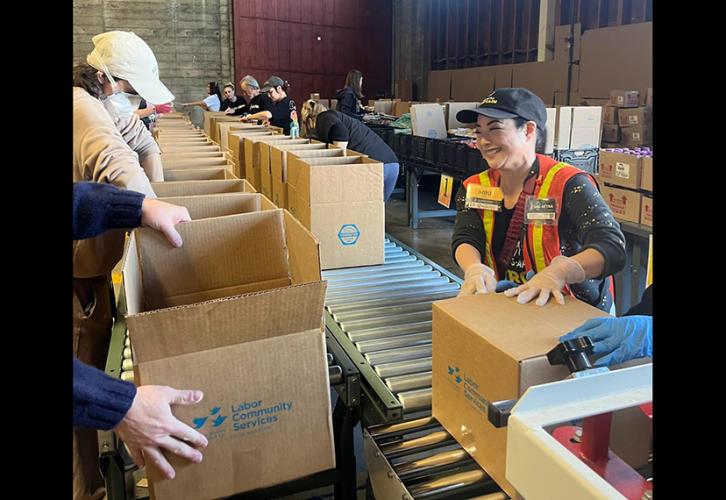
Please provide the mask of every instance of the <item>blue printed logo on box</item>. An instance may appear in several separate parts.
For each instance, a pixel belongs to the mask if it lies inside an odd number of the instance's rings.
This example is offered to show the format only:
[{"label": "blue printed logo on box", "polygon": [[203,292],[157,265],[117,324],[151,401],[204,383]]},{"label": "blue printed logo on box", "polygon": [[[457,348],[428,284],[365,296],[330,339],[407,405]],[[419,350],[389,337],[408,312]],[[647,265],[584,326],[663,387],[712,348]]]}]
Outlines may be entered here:
[{"label": "blue printed logo on box", "polygon": [[356,244],[360,236],[360,231],[355,224],[343,224],[338,233],[338,237],[341,243],[347,246]]}]

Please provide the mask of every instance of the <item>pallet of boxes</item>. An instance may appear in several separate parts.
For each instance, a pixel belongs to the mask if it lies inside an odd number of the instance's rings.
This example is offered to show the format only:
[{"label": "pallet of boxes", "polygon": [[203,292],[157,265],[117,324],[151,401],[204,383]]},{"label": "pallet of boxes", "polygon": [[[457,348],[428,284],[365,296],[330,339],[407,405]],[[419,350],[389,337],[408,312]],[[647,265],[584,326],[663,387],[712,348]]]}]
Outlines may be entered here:
[{"label": "pallet of boxes", "polygon": [[[629,91],[612,91],[609,105],[605,107],[603,130],[603,148],[600,152],[600,168],[599,177],[603,197],[610,207],[616,219],[623,222],[653,226],[653,152],[651,148],[652,110],[652,89],[645,98],[645,106],[640,106],[641,98],[639,91]],[[605,130],[610,130],[607,136]]]},{"label": "pallet of boxes", "polygon": [[551,114],[554,110],[552,108],[548,109],[548,136],[552,137],[549,131],[550,124],[554,125],[555,129],[554,138],[554,158],[559,161],[565,162],[591,174],[596,174],[598,167],[598,152],[600,144],[602,107],[598,106],[561,106],[556,109],[556,117],[553,121]]}]

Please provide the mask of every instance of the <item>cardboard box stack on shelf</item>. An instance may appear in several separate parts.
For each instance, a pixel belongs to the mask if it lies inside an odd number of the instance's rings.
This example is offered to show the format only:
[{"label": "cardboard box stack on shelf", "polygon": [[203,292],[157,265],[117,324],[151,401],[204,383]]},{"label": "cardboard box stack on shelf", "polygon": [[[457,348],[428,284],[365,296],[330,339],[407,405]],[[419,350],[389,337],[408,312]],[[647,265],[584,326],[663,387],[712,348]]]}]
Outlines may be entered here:
[{"label": "cardboard box stack on shelf", "polygon": [[[611,90],[610,99],[603,115],[603,146],[611,148],[618,147],[627,147],[631,148],[649,146],[652,139],[652,89],[649,89],[647,96],[641,96],[638,90]],[[645,106],[640,105],[644,100]]]},{"label": "cardboard box stack on shelf", "polygon": [[602,196],[610,207],[616,219],[620,221],[652,226],[653,214],[652,194],[653,190],[653,154],[651,149],[646,147],[633,149],[623,148],[608,148],[600,150],[600,170],[599,177]]}]

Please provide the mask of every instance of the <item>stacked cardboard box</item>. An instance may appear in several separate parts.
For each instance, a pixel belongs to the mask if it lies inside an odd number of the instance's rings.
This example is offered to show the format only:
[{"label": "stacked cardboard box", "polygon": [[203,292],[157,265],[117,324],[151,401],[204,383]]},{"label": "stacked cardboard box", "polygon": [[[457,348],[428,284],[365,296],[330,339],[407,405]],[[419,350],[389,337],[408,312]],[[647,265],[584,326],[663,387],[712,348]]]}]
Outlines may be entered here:
[{"label": "stacked cardboard box", "polygon": [[311,230],[321,244],[321,265],[323,269],[382,264],[384,260],[384,229],[383,164],[362,156],[302,158],[301,153],[320,153],[316,151],[287,153],[287,168],[288,206],[292,214]]},{"label": "stacked cardboard box", "polygon": [[[625,147],[638,147],[650,145],[652,141],[652,107],[647,105],[648,101],[646,97],[646,106],[640,106],[640,93],[635,90],[613,90],[610,94],[610,100],[603,115],[603,142],[609,146],[619,145]],[[652,103],[652,93],[649,101]]]},{"label": "stacked cardboard box", "polygon": [[[269,171],[269,145],[278,143],[285,144],[307,144],[311,141],[307,139],[293,139],[289,136],[281,135],[266,136],[257,134],[245,136],[242,141],[242,147],[239,149],[244,151],[244,159],[239,167],[244,168],[245,176],[258,191],[262,191],[262,165],[264,161],[267,171]],[[268,177],[271,182],[271,174],[267,173]]]},{"label": "stacked cardboard box", "polygon": [[626,149],[620,148],[608,148],[600,150],[600,166],[599,179],[603,184],[601,190],[603,197],[610,207],[616,219],[623,221],[642,224],[652,226],[652,193],[653,189],[652,178],[653,172],[652,168],[653,162],[652,153],[649,148]]}]

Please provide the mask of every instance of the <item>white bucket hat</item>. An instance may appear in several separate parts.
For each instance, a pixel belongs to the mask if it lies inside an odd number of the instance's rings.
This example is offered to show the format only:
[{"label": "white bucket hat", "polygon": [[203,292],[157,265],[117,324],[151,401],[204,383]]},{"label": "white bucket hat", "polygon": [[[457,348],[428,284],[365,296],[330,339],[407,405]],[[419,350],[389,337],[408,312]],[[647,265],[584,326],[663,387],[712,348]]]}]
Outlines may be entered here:
[{"label": "white bucket hat", "polygon": [[88,64],[97,69],[109,73],[113,77],[127,80],[141,97],[151,104],[164,104],[174,100],[174,96],[159,79],[159,73],[157,61],[151,49],[142,39],[132,32],[112,31],[97,35],[92,38],[95,48],[87,57]]}]

